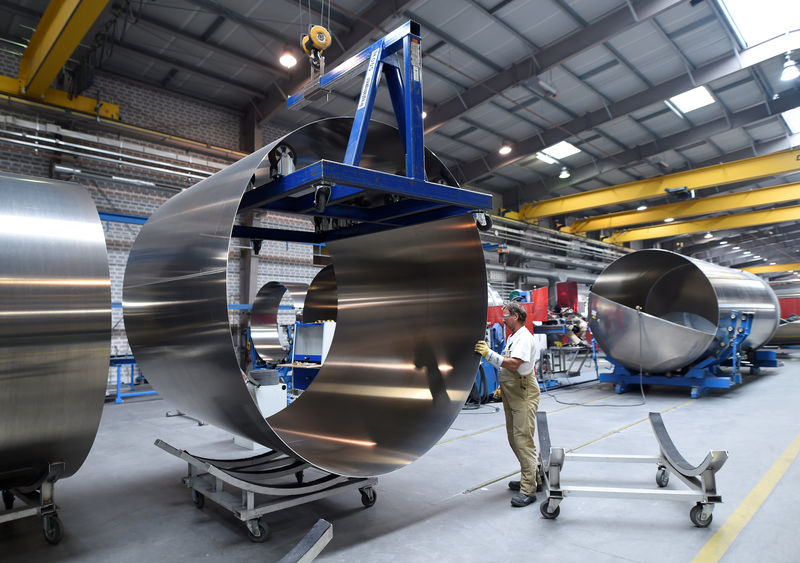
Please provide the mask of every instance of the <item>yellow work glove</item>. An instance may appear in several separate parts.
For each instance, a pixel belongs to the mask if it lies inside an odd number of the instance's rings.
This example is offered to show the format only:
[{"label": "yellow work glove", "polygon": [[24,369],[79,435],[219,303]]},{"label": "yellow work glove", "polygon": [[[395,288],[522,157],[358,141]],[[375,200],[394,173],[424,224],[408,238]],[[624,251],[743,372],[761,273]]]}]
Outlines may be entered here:
[{"label": "yellow work glove", "polygon": [[488,345],[485,341],[481,340],[476,343],[474,350],[489,362],[493,366],[499,369],[502,367],[503,358],[504,357],[490,349]]},{"label": "yellow work glove", "polygon": [[485,340],[479,340],[474,347],[474,351],[479,354],[486,359],[488,353],[490,350]]}]

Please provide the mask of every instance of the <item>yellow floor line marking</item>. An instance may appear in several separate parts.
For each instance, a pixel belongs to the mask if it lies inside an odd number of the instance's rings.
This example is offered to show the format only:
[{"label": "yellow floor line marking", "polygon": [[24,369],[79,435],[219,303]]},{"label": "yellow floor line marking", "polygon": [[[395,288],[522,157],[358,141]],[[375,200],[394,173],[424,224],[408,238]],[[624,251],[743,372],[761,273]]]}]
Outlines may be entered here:
[{"label": "yellow floor line marking", "polygon": [[702,563],[717,562],[724,554],[773,490],[800,452],[800,434],[798,434],[770,469],[725,522],[716,532],[694,558],[693,562]]},{"label": "yellow floor line marking", "polygon": [[[636,421],[611,431],[603,435],[585,443],[566,451],[573,452],[579,449],[601,440],[614,434],[618,433],[648,420],[649,420],[649,416]],[[668,408],[659,412],[662,414],[690,403],[695,399],[690,399],[688,400]]]},{"label": "yellow floor line marking", "polygon": [[468,494],[487,486],[495,483],[504,479],[511,477],[520,473],[519,470],[496,478],[471,488],[464,491],[463,494]]}]

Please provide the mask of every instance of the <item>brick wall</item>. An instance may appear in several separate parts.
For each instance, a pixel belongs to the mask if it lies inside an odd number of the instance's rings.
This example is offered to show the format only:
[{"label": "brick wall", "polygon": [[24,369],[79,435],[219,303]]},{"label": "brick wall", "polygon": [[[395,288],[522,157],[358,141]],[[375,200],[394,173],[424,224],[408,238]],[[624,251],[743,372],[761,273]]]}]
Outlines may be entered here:
[{"label": "brick wall", "polygon": [[[0,170],[34,177],[51,177],[53,163],[79,169],[83,175],[71,179],[86,187],[99,210],[147,217],[180,189],[196,181],[177,176],[118,163],[71,155],[56,155],[46,148],[26,147],[0,140]],[[95,95],[98,88],[103,100],[119,104],[122,122],[227,148],[238,149],[240,117],[233,112],[175,96],[121,79],[99,76],[87,95]],[[265,241],[259,254],[258,277],[259,286],[271,281],[310,282],[319,269],[312,264],[313,247],[305,244]],[[112,303],[121,304],[124,272],[130,250],[141,228],[135,224],[104,222],[111,281]],[[229,303],[240,303],[240,247],[250,245],[248,240],[232,239],[230,243],[227,298]],[[301,230],[313,230],[313,223],[307,218],[271,213],[254,218],[254,225]],[[119,137],[120,141],[140,144],[141,152],[119,149],[125,153],[169,163],[186,165],[161,154],[145,153],[149,148],[192,157],[191,151]],[[112,355],[130,354],[121,308],[115,305],[112,309]],[[75,131],[80,125],[65,116],[63,121],[0,108],[0,118],[12,117],[45,124],[54,123]],[[0,74],[16,76],[18,62],[17,57],[0,51]],[[263,142],[267,144],[288,133],[285,129],[265,125],[262,129]],[[112,180],[112,175],[176,188],[172,190],[130,184]],[[109,390],[116,384],[116,370],[109,369]],[[109,150],[107,145],[76,140],[86,146]],[[291,322],[291,317],[282,312],[280,322]],[[10,121],[2,123],[2,128],[14,131]],[[193,155],[201,161],[214,160],[204,155]],[[234,313],[231,320],[236,324],[242,315]],[[122,367],[126,380],[130,368]],[[105,137],[115,137],[108,133],[96,133]],[[65,180],[69,176],[57,175]]]}]

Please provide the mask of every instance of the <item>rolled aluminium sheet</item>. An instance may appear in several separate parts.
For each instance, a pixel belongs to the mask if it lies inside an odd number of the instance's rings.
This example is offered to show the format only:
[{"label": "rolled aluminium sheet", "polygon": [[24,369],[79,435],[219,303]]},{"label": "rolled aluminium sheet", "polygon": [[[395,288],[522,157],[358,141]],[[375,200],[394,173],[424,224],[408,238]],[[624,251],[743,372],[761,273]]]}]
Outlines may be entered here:
[{"label": "rolled aluminium sheet", "polygon": [[328,265],[319,271],[312,281],[307,292],[304,304],[304,314],[303,318],[305,323],[313,323],[327,321],[337,321],[338,297],[335,273],[333,265]]},{"label": "rolled aluminium sheet", "polygon": [[47,473],[49,462],[64,462],[64,478],[74,474],[82,465],[94,441],[101,416],[108,374],[111,328],[111,302],[108,264],[103,228],[89,193],[77,184],[49,179],[38,179],[0,173],[0,381],[0,488],[38,486]]},{"label": "rolled aluminium sheet", "polygon": [[[376,476],[410,464],[436,443],[458,414],[470,390],[480,359],[471,348],[483,335],[487,308],[486,275],[480,238],[470,215],[331,242],[328,246],[335,268],[337,329],[325,363],[307,390],[285,409],[265,420],[249,395],[235,353],[228,319],[226,285],[228,245],[239,203],[251,178],[259,172],[275,142],[170,199],[145,224],[131,251],[124,283],[124,314],[129,341],[143,373],[158,391],[182,410],[229,431],[297,457],[331,473],[352,476]],[[312,123],[281,139],[296,149],[298,168],[321,159],[342,160],[352,120],[335,119]],[[361,166],[390,172],[403,171],[403,150],[396,130],[383,124],[371,123]],[[428,178],[452,178],[430,152],[426,166]]]},{"label": "rolled aluminium sheet", "polygon": [[271,281],[264,285],[258,292],[253,302],[250,319],[251,337],[256,352],[261,359],[268,363],[278,363],[286,358],[288,348],[281,340],[281,329],[278,323],[278,315],[280,304],[286,294],[292,302],[295,320],[299,322],[303,321],[302,313],[308,288],[307,284]]},{"label": "rolled aluminium sheet", "polygon": [[800,345],[800,321],[795,321],[791,322],[787,322],[780,325],[771,339],[767,343],[767,345],[774,346],[781,346]]},{"label": "rolled aluminium sheet", "polygon": [[765,281],[750,273],[709,263],[664,250],[643,250],[621,257],[607,267],[596,280],[589,294],[590,330],[610,358],[630,369],[653,373],[665,373],[683,368],[715,352],[725,342],[733,313],[753,312],[754,317],[750,333],[741,346],[745,349],[755,349],[770,339],[779,324],[779,307],[777,297]]}]

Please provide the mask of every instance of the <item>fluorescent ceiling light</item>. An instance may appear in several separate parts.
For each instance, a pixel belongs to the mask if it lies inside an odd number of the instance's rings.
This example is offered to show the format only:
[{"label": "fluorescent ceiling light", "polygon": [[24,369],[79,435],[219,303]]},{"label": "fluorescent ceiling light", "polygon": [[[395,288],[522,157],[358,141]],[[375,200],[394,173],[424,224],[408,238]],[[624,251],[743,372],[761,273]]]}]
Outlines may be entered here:
[{"label": "fluorescent ceiling light", "polygon": [[670,217],[666,218],[664,220],[665,223],[673,222],[674,220],[674,218]]},{"label": "fluorescent ceiling light", "polygon": [[578,148],[566,141],[562,141],[545,149],[540,152],[554,159],[560,160],[566,157],[581,152]]},{"label": "fluorescent ceiling light", "polygon": [[704,236],[703,238],[705,239],[709,239],[713,238],[713,235],[709,232],[707,232]]},{"label": "fluorescent ceiling light", "polygon": [[643,211],[647,209],[648,207],[645,205],[641,205],[636,208],[637,211]]},{"label": "fluorescent ceiling light", "polygon": [[555,164],[558,162],[557,161],[549,156],[542,152],[536,152],[536,157],[540,160],[548,164]]},{"label": "fluorescent ceiling light", "polygon": [[758,44],[798,28],[798,22],[800,22],[800,4],[795,0],[719,0],[722,11],[728,20],[732,28],[747,47]]},{"label": "fluorescent ceiling light", "polygon": [[705,86],[700,86],[693,89],[673,97],[668,100],[684,114],[714,103],[714,100]]},{"label": "fluorescent ceiling light", "polygon": [[753,258],[755,259],[759,259],[762,257],[759,255],[754,255]]},{"label": "fluorescent ceiling light", "polygon": [[792,133],[796,134],[800,133],[800,107],[799,107],[783,112],[781,115],[784,120]]},{"label": "fluorescent ceiling light", "polygon": [[732,250],[740,250],[740,247],[739,246],[736,246],[732,247]]},{"label": "fluorescent ceiling light", "polygon": [[776,262],[770,262],[769,265],[776,265]]},{"label": "fluorescent ceiling light", "polygon": [[727,245],[728,243],[728,241],[724,241],[724,240],[719,242],[720,245]]}]

